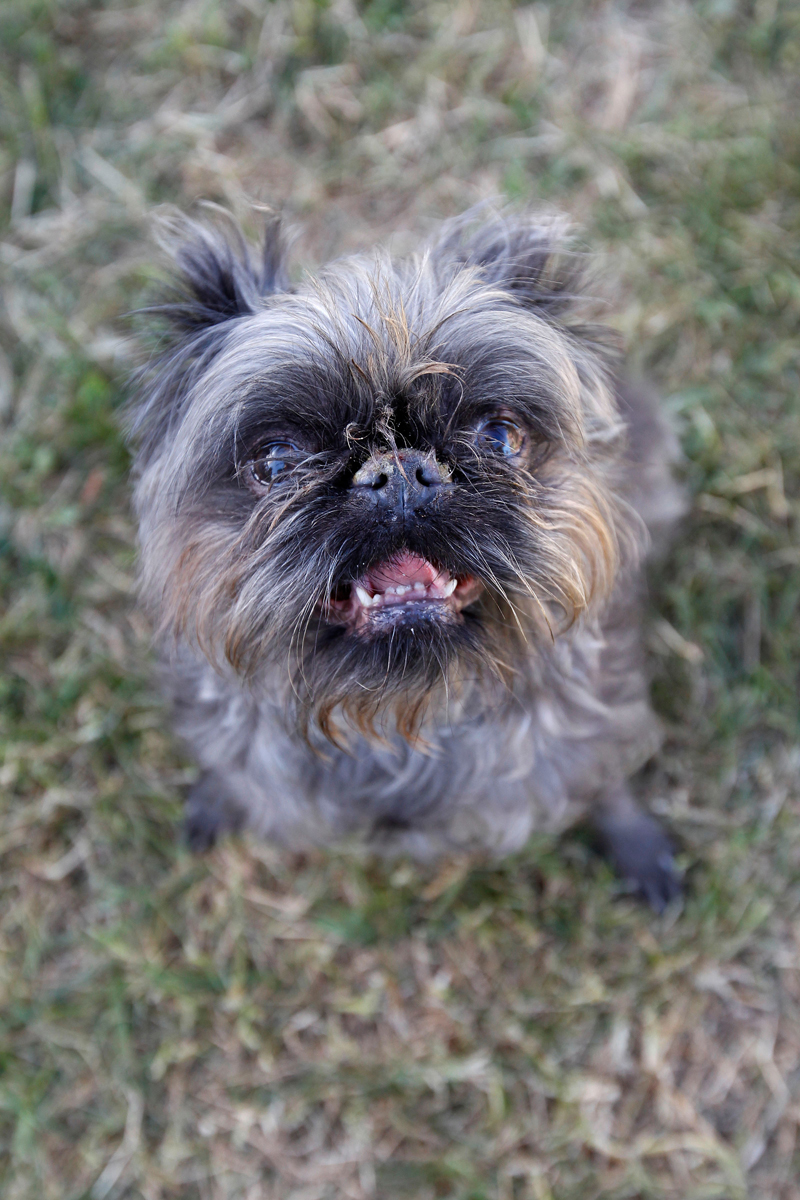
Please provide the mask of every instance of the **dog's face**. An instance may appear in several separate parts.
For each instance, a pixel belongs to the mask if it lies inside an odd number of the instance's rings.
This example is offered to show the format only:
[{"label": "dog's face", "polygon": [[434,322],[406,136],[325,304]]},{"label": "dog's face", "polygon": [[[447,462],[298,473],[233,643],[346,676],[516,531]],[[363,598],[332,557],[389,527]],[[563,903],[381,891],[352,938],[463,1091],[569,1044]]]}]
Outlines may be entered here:
[{"label": "dog's face", "polygon": [[137,504],[141,519],[144,587],[167,631],[191,639],[214,661],[226,660],[254,686],[271,686],[283,671],[304,721],[311,717],[330,734],[341,716],[369,731],[389,713],[396,728],[412,737],[431,702],[463,681],[505,681],[608,590],[617,566],[622,520],[610,481],[619,446],[620,425],[593,337],[567,322],[570,282],[554,258],[559,230],[552,224],[496,219],[471,236],[459,225],[421,256],[397,263],[383,254],[334,262],[314,280],[290,288],[283,278],[276,232],[269,232],[263,264],[253,265],[245,248],[193,225],[177,251],[185,297],[163,309],[174,329],[171,349],[148,379],[137,425],[141,442]]}]

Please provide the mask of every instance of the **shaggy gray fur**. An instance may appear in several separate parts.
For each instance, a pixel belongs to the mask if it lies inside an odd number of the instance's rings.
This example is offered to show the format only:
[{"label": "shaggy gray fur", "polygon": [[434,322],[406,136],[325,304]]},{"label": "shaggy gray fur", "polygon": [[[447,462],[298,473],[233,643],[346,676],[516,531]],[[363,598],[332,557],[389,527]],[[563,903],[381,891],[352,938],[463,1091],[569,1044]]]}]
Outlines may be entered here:
[{"label": "shaggy gray fur", "polygon": [[[245,827],[287,846],[323,845],[355,833],[382,849],[425,857],[480,847],[502,855],[523,845],[533,831],[559,831],[589,814],[595,819],[614,863],[659,909],[679,890],[668,840],[634,804],[626,782],[659,743],[639,644],[641,568],[648,537],[663,546],[682,505],[670,472],[675,449],[649,394],[618,382],[611,338],[577,318],[581,285],[562,221],[536,217],[466,215],[417,256],[397,262],[381,251],[334,262],[296,287],[287,283],[278,228],[271,225],[260,259],[235,235],[183,221],[171,232],[179,289],[160,309],[170,349],[142,374],[136,417],[136,507],[140,523],[143,598],[156,619],[176,728],[204,772],[188,802],[187,825],[191,842],[202,847],[224,830]],[[361,611],[353,590],[384,563],[430,563],[460,584],[453,600]],[[375,507],[381,463],[396,463],[399,501]],[[412,496],[405,465],[427,481]]]}]

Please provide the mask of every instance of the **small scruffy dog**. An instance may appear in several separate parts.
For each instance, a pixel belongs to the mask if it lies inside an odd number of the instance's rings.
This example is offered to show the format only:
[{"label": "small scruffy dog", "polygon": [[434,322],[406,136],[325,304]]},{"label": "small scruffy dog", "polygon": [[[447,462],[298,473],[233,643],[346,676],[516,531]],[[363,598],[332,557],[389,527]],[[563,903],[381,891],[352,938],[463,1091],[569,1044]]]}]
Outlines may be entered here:
[{"label": "small scruffy dog", "polygon": [[136,414],[136,507],[140,521],[143,594],[157,622],[176,723],[203,770],[188,799],[187,832],[195,848],[241,826],[292,847],[324,844],[359,831],[377,847],[424,857],[481,847],[500,854],[522,846],[533,830],[558,831],[586,815],[593,818],[617,871],[659,910],[680,890],[669,841],[656,822],[637,808],[626,781],[658,743],[640,649],[641,565],[646,544],[663,541],[681,506],[669,469],[674,447],[649,396],[619,380],[609,332],[578,322],[579,280],[561,219],[472,213],[450,224],[418,254],[398,261],[382,250],[334,261],[312,279],[290,284],[278,223],[270,223],[261,255],[248,248],[240,232],[183,220],[171,233],[179,277],[176,293],[156,310],[167,324],[167,348],[141,376]]}]

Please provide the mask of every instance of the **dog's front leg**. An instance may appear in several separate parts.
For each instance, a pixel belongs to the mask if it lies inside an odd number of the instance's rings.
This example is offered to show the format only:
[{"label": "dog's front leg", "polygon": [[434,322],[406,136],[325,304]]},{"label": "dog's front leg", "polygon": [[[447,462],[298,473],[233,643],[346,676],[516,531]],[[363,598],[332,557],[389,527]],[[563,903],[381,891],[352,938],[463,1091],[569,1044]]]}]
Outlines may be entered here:
[{"label": "dog's front leg", "polygon": [[606,855],[618,874],[641,894],[656,912],[662,912],[670,902],[682,893],[681,878],[675,863],[672,843],[658,822],[639,807],[625,782],[606,789],[596,798],[592,815],[594,825],[600,837]]},{"label": "dog's front leg", "polygon": [[235,799],[221,774],[215,771],[205,771],[191,789],[186,800],[183,828],[184,841],[194,853],[201,853],[212,848],[221,835],[241,831],[245,822],[245,815]]}]

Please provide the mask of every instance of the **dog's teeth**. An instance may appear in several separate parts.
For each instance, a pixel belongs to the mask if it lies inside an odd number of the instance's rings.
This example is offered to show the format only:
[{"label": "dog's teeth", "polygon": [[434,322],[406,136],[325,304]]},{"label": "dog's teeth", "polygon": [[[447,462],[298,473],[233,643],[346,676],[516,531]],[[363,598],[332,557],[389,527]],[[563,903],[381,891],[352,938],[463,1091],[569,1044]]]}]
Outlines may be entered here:
[{"label": "dog's teeth", "polygon": [[417,592],[422,592],[426,591],[426,585],[420,581],[416,581],[413,586],[413,590]]},{"label": "dog's teeth", "polygon": [[456,589],[458,580],[452,579],[442,588],[442,594],[443,598],[449,598]]},{"label": "dog's teeth", "polygon": [[402,596],[411,591],[412,589],[410,585],[397,585],[394,590],[398,596]]},{"label": "dog's teeth", "polygon": [[396,592],[396,588],[393,586],[387,586],[383,594],[388,596],[389,595],[394,595]]},{"label": "dog's teeth", "polygon": [[371,607],[375,603],[377,598],[373,598],[363,587],[357,585],[355,590],[359,601],[364,607]]}]

